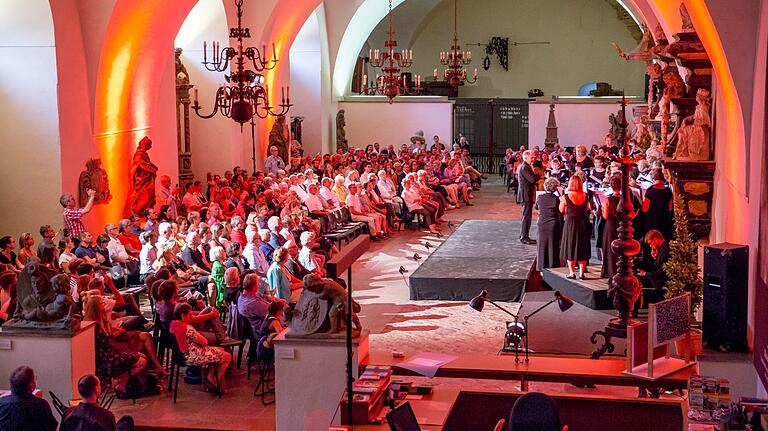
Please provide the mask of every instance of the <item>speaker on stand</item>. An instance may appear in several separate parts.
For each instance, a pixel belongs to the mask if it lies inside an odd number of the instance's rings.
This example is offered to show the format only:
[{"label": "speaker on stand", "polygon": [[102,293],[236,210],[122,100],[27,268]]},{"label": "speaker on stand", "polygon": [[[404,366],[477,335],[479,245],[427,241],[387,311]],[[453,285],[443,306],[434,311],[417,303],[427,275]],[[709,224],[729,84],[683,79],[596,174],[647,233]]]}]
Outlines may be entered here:
[{"label": "speaker on stand", "polygon": [[747,318],[749,251],[747,246],[726,243],[704,246],[703,335],[703,344],[706,349],[726,351],[747,351]]}]

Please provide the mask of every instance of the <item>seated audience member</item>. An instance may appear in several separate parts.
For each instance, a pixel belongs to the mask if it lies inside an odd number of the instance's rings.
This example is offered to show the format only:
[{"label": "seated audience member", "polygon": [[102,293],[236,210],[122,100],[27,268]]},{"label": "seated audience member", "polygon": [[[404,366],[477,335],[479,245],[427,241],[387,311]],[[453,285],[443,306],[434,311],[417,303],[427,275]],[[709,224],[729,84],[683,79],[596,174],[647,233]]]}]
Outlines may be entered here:
[{"label": "seated audience member", "polygon": [[98,267],[104,264],[104,256],[97,251],[93,244],[94,239],[91,233],[87,231],[82,231],[79,237],[80,242],[78,247],[74,250],[74,254],[79,258],[84,260],[85,262],[94,266],[94,267]]},{"label": "seated audience member", "polygon": [[182,259],[186,265],[192,268],[193,272],[198,278],[198,288],[203,294],[207,294],[207,286],[211,269],[204,257],[201,239],[197,231],[190,231],[186,236],[185,244],[182,253]]},{"label": "seated audience member", "polygon": [[36,251],[34,247],[35,240],[30,232],[23,232],[19,238],[18,246],[20,247],[18,257],[19,262],[22,267],[27,264],[30,257],[36,257],[37,255]]},{"label": "seated audience member", "polygon": [[[196,304],[192,309],[189,323],[194,326],[197,331],[207,339],[209,345],[218,346],[224,344],[232,344],[232,339],[227,335],[226,328],[219,317],[219,313],[214,307],[204,307],[203,303],[192,297],[185,302],[190,303]],[[174,311],[175,307],[179,302],[178,286],[176,282],[172,280],[165,280],[160,283],[158,290],[160,301],[157,305],[157,311],[160,322],[169,327],[174,318]]]},{"label": "seated audience member", "polygon": [[638,277],[645,288],[651,288],[661,292],[666,282],[667,278],[666,271],[662,268],[669,258],[669,244],[658,230],[652,229],[647,232],[644,237],[645,246],[642,258],[637,264],[637,273]]},{"label": "seated audience member", "polygon": [[131,229],[132,225],[138,222],[138,217],[134,215],[129,219],[123,219],[118,222],[118,239],[123,245],[128,254],[137,259],[141,249],[141,243],[139,238]]},{"label": "seated audience member", "polygon": [[132,431],[134,428],[133,418],[129,416],[123,416],[116,422],[113,413],[99,405],[98,399],[102,392],[101,385],[99,378],[91,374],[87,374],[79,379],[77,386],[82,401],[76,406],[68,408],[62,416],[60,431]]},{"label": "seated audience member", "polygon": [[303,280],[304,277],[312,272],[307,269],[298,261],[299,249],[298,245],[292,240],[289,240],[284,247],[288,250],[288,260],[285,265],[286,268],[293,277],[299,280]]},{"label": "seated audience member", "polygon": [[402,196],[406,207],[410,213],[422,214],[426,223],[430,231],[437,231],[441,230],[436,223],[436,208],[423,205],[423,199],[418,189],[414,184],[414,174],[407,174],[403,181],[403,192]]},{"label": "seated audience member", "polygon": [[282,323],[282,315],[285,304],[279,301],[269,303],[267,316],[264,320],[258,333],[260,337],[257,347],[257,355],[260,360],[270,363],[274,361],[274,350],[273,339],[284,330]]},{"label": "seated audience member", "polygon": [[140,236],[142,247],[139,257],[140,268],[139,272],[140,276],[140,281],[144,282],[146,276],[154,272],[153,264],[157,258],[157,249],[155,246],[157,236],[152,231],[145,231]]},{"label": "seated audience member", "polygon": [[11,394],[0,398],[0,429],[4,431],[55,431],[57,427],[57,422],[52,413],[48,402],[34,394],[36,387],[34,371],[29,366],[20,366],[13,371],[9,378]]},{"label": "seated audience member", "polygon": [[226,284],[224,279],[224,275],[226,270],[225,261],[226,263],[226,254],[224,248],[219,246],[211,247],[210,255],[210,259],[213,263],[210,277],[211,281],[208,286],[208,291],[209,305],[218,308],[222,308],[225,304],[224,300]]},{"label": "seated audience member", "polygon": [[552,398],[542,393],[530,392],[522,396],[516,400],[513,406],[507,423],[509,431],[568,431],[568,425],[562,425],[562,428],[557,406]]},{"label": "seated audience member", "polygon": [[16,292],[17,274],[10,270],[6,270],[0,273],[0,325],[9,319],[15,311],[17,299]]},{"label": "seated audience member", "polygon": [[248,263],[248,269],[252,270],[260,277],[265,277],[269,267],[269,263],[261,248],[262,243],[259,235],[256,230],[249,230],[246,235],[247,244],[243,252],[243,257]]},{"label": "seated audience member", "polygon": [[304,231],[300,237],[302,247],[298,254],[298,261],[305,269],[322,277],[325,277],[326,272],[324,268],[325,259],[323,255],[314,252],[313,248],[315,244],[315,234],[310,231]]},{"label": "seated audience member", "polygon": [[270,246],[275,250],[280,247],[284,245],[286,240],[280,233],[283,229],[282,220],[277,216],[271,216],[268,221],[268,227],[271,234],[270,238],[268,241]]},{"label": "seated audience member", "polygon": [[59,241],[59,255],[58,262],[59,266],[63,272],[67,273],[69,270],[69,266],[71,262],[78,258],[73,252],[74,247],[74,243],[72,239],[67,236]]},{"label": "seated audience member", "polygon": [[267,279],[270,291],[266,295],[276,297],[288,303],[296,303],[300,295],[302,286],[301,280],[294,278],[285,266],[290,254],[287,249],[281,247],[275,250],[273,254],[273,261],[267,273]]},{"label": "seated audience member", "polygon": [[375,241],[382,239],[384,223],[383,217],[378,217],[380,214],[366,213],[364,210],[359,194],[359,183],[353,182],[347,185],[349,192],[346,198],[346,203],[351,213],[352,220],[358,222],[365,222],[368,226],[371,239]]},{"label": "seated audience member", "polygon": [[273,259],[273,254],[275,249],[270,243],[272,236],[272,232],[268,229],[259,229],[259,234],[261,241],[260,249],[262,253],[267,260],[267,261],[271,266]]},{"label": "seated audience member", "polygon": [[245,272],[248,268],[249,263],[243,259],[241,252],[242,248],[239,242],[232,242],[227,249],[227,259],[225,265],[228,268],[237,268],[241,274]]},{"label": "seated audience member", "polygon": [[267,317],[270,300],[259,292],[261,281],[259,277],[255,274],[247,274],[243,281],[243,290],[237,302],[238,313],[242,316],[247,319],[251,326],[255,339],[259,339],[259,333],[262,323]]},{"label": "seated audience member", "polygon": [[191,323],[192,311],[191,306],[186,303],[178,303],[174,309],[175,320],[171,323],[170,331],[176,338],[179,348],[184,355],[188,365],[205,367],[204,383],[210,392],[223,393],[225,386],[225,374],[232,358],[231,354],[220,347],[209,346],[207,339],[195,330]]},{"label": "seated audience member", "polygon": [[239,294],[240,284],[240,272],[237,267],[234,266],[226,268],[224,276],[225,282],[225,302],[228,306],[234,303],[236,304],[237,298]]},{"label": "seated audience member", "polygon": [[[84,292],[83,321],[96,321],[96,356],[97,374],[117,379],[114,386],[117,392],[125,393],[129,377],[126,372],[130,371],[130,375],[135,375],[140,371],[144,374],[151,373],[156,376],[165,376],[167,373],[157,357],[153,340],[150,333],[136,330],[128,331],[120,326],[114,326],[110,321],[103,296],[93,291]],[[152,369],[146,369],[147,361],[151,362]]]}]

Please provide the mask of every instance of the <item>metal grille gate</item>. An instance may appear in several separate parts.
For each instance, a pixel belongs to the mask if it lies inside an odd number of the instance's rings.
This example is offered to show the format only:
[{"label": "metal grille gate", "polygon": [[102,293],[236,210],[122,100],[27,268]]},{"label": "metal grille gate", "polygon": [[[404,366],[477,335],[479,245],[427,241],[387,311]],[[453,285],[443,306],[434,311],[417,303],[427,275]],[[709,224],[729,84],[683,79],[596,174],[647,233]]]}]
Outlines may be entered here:
[{"label": "metal grille gate", "polygon": [[496,167],[503,158],[506,148],[510,147],[516,150],[522,145],[528,146],[528,107],[529,99],[484,99],[465,98],[456,100],[453,109],[453,132],[454,142],[458,141],[459,132],[463,134],[469,142],[473,160],[476,168],[484,172],[496,172]]}]

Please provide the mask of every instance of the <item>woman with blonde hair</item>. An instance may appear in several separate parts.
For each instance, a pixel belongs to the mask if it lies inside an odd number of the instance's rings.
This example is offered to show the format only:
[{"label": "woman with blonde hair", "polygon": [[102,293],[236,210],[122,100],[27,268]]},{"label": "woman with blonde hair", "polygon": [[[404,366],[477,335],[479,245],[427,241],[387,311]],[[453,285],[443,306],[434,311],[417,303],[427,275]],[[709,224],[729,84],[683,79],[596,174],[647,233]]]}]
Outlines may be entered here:
[{"label": "woman with blonde hair", "polygon": [[579,278],[584,279],[584,273],[586,269],[586,263],[590,256],[591,250],[589,222],[589,202],[586,194],[583,190],[583,181],[580,176],[574,175],[569,180],[567,189],[560,199],[559,210],[564,214],[565,218],[560,248],[561,259],[566,260],[570,273],[566,277],[572,279],[576,278],[575,268],[577,263],[579,267]]},{"label": "woman with blonde hair", "polygon": [[18,243],[19,247],[19,252],[18,259],[21,265],[23,266],[27,264],[30,257],[36,257],[36,252],[34,248],[35,240],[33,236],[30,232],[25,232],[20,235]]},{"label": "woman with blonde hair", "polygon": [[83,321],[95,321],[95,330],[96,366],[97,374],[103,378],[111,378],[117,395],[125,394],[127,390],[127,384],[131,375],[139,375],[145,371],[147,364],[146,357],[137,349],[125,342],[118,341],[113,337],[114,332],[107,321],[101,295],[86,295],[84,302]]}]

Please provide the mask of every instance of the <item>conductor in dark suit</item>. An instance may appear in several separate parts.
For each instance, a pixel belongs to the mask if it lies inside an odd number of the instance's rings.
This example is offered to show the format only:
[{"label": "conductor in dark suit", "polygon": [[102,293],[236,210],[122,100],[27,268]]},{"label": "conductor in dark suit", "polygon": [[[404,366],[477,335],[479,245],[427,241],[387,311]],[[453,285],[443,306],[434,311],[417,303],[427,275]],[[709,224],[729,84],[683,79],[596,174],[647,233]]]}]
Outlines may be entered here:
[{"label": "conductor in dark suit", "polygon": [[531,165],[532,161],[532,153],[530,149],[523,152],[523,163],[518,167],[517,174],[518,182],[517,203],[522,204],[522,220],[520,238],[521,243],[526,244],[536,244],[536,241],[529,238],[529,233],[531,224],[533,207],[535,199],[536,183],[536,177]]}]

